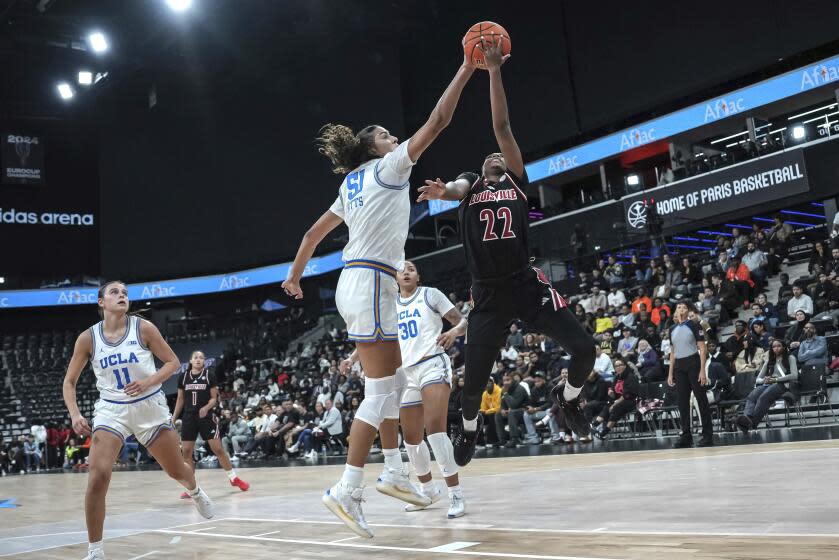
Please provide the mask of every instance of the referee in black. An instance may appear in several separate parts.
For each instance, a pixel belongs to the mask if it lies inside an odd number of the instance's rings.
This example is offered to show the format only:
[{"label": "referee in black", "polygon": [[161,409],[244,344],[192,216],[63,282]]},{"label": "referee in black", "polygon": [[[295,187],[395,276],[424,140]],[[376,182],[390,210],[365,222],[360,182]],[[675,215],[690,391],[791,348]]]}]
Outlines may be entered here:
[{"label": "referee in black", "polygon": [[673,318],[675,324],[670,330],[671,345],[669,365],[668,385],[676,387],[683,434],[675,444],[675,448],[688,448],[692,446],[690,395],[693,393],[698,404],[702,426],[702,436],[698,447],[709,447],[713,445],[713,428],[709,403],[707,399],[705,387],[708,383],[705,364],[707,355],[704,335],[700,326],[689,318],[689,314],[697,311],[688,300],[682,300],[677,303]]}]

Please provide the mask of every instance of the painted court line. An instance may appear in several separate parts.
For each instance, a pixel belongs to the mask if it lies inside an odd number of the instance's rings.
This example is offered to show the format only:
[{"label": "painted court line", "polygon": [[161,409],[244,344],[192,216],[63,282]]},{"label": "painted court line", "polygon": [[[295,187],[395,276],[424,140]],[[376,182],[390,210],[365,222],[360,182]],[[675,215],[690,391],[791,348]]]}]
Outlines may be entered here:
[{"label": "painted court line", "polygon": [[195,533],[199,533],[200,531],[204,531],[216,529],[215,525],[211,527],[204,527],[192,530],[192,531],[189,532]]},{"label": "painted court line", "polygon": [[136,556],[128,560],[139,560],[143,558],[145,558],[154,554],[158,554],[160,552],[155,550],[144,554],[139,556]]},{"label": "painted court line", "polygon": [[261,537],[265,536],[282,532],[283,531],[276,530],[278,531],[274,531],[252,535],[255,537]]},{"label": "painted court line", "polygon": [[[501,558],[518,558],[538,560],[620,560],[611,558],[565,556],[556,556],[514,553],[483,552],[459,550],[453,551],[440,551],[431,549],[350,543],[335,543],[302,539],[289,539],[245,536],[229,534],[180,532],[180,534],[188,536],[214,537],[224,539],[249,540],[327,547],[349,548],[369,550],[383,550],[414,553],[415,554],[455,554],[463,556],[471,556]],[[169,534],[178,534],[178,531],[160,530],[155,532]]]},{"label": "painted court line", "polygon": [[481,542],[474,542],[456,541],[447,544],[428,549],[428,551],[433,552],[450,552],[463,549],[469,547],[478,545]]},{"label": "painted court line", "polygon": [[[755,537],[783,537],[804,538],[808,537],[823,538],[839,538],[839,532],[826,534],[822,533],[786,533],[764,532],[729,532],[661,531],[607,530],[603,529],[596,531],[603,534],[634,535],[667,536],[683,536],[687,535],[710,536]],[[378,527],[408,529],[474,530],[506,532],[570,534],[585,534],[593,531],[589,529],[557,529],[535,528],[515,528],[493,527],[481,525],[434,525],[392,524],[370,523],[370,527]],[[224,520],[229,521],[292,523],[319,524],[332,525],[344,525],[341,521],[286,519],[251,518],[242,518],[232,517]]]},{"label": "painted court line", "polygon": [[352,536],[354,537],[350,537],[333,541],[330,541],[330,544],[333,544],[348,541],[360,538],[359,536]]},{"label": "painted court line", "polygon": [[31,535],[26,535],[10,537],[0,538],[0,541],[14,540],[18,539],[35,538],[57,536],[61,535],[78,534],[87,534],[87,531],[72,531],[68,532],[61,532],[41,534]]}]

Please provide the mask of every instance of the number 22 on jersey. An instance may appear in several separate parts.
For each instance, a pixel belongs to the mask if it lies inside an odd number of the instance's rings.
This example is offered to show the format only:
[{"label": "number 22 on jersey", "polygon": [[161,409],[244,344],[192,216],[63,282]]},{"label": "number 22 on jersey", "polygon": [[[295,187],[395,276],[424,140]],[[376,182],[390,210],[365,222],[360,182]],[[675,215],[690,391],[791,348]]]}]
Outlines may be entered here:
[{"label": "number 22 on jersey", "polygon": [[[481,222],[486,222],[485,229],[483,237],[483,241],[491,241],[499,239],[499,236],[494,232],[495,227],[496,213],[489,208],[485,208],[480,211],[479,218]],[[510,208],[506,207],[500,207],[497,211],[498,220],[503,222],[502,232],[500,238],[505,239],[517,237],[511,228],[512,224],[512,214]]]}]

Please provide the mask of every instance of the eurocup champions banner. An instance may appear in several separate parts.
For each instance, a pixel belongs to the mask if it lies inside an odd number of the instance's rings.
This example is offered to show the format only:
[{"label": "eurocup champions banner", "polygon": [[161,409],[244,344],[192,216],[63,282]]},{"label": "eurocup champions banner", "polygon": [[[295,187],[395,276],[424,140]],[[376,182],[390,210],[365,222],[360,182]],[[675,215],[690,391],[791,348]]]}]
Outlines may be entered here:
[{"label": "eurocup champions banner", "polygon": [[707,101],[646,122],[639,125],[569,149],[526,165],[526,171],[531,182],[566,172],[581,166],[608,158],[643,145],[670,137],[789,97],[839,81],[839,55],[786,73]]},{"label": "eurocup champions banner", "polygon": [[724,214],[808,191],[810,187],[807,178],[803,153],[800,148],[786,152],[782,152],[732,166],[692,179],[687,179],[623,198],[625,220],[628,234],[647,234],[647,217],[649,205],[654,204],[665,228],[683,225],[691,221]]},{"label": "eurocup champions banner", "polygon": [[[286,279],[291,263],[280,264],[245,270],[227,274],[167,280],[157,282],[128,285],[129,299],[133,302],[225,292],[281,282]],[[0,308],[17,308],[74,305],[95,305],[97,301],[98,288],[69,288],[67,289],[22,290],[0,291]],[[315,276],[343,268],[342,253],[336,252],[324,256],[311,259],[304,272],[304,277]]]},{"label": "eurocup champions banner", "polygon": [[0,141],[0,162],[2,166],[2,182],[6,184],[25,184],[40,185],[44,183],[44,137],[8,132],[3,132]]}]

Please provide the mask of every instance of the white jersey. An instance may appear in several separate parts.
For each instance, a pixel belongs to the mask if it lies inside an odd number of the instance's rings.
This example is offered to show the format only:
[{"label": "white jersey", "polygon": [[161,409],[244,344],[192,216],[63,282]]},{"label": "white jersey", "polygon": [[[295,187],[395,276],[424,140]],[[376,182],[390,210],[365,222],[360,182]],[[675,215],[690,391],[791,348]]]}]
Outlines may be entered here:
[{"label": "white jersey", "polygon": [[414,294],[409,298],[404,300],[397,295],[398,333],[403,366],[412,366],[422,362],[427,359],[446,352],[443,348],[437,344],[437,339],[441,333],[443,324],[442,317],[455,307],[448,298],[436,288],[426,287],[418,287]]},{"label": "white jersey", "polygon": [[135,316],[127,316],[125,333],[121,340],[110,344],[103,335],[103,321],[90,327],[93,344],[93,353],[91,357],[91,364],[97,380],[97,387],[101,399],[107,402],[135,402],[157,392],[162,388],[160,384],[151,387],[143,394],[131,397],[125,394],[124,389],[129,383],[147,378],[155,374],[157,370],[152,352],[144,346],[140,333],[140,318]]},{"label": "white jersey", "polygon": [[405,141],[394,150],[383,157],[368,161],[346,176],[339,189],[339,195],[329,210],[344,220],[349,230],[349,240],[343,251],[344,262],[368,259],[378,261],[396,270],[402,270],[404,258],[404,249],[409,227],[410,209],[409,178],[414,163],[410,159],[407,149],[409,141]]}]

